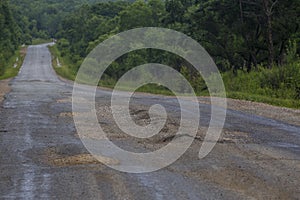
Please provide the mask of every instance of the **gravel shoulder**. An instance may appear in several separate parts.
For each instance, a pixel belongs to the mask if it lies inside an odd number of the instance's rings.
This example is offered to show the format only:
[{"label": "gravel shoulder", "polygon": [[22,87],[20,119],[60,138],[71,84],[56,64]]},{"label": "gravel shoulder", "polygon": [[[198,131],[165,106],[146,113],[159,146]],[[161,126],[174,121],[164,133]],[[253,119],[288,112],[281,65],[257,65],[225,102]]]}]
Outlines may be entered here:
[{"label": "gravel shoulder", "polygon": [[[294,109],[282,107],[275,106],[263,103],[250,101],[233,99],[227,98],[227,108],[232,110],[239,111],[247,113],[264,117],[284,122],[289,124],[294,125],[300,126],[300,109]],[[210,101],[209,97],[200,97],[198,102],[208,104],[210,103]]]},{"label": "gravel shoulder", "polygon": [[9,83],[11,79],[8,79],[4,80],[0,80],[0,102],[1,104],[4,99],[5,95],[9,92],[10,92],[11,88],[10,89]]}]

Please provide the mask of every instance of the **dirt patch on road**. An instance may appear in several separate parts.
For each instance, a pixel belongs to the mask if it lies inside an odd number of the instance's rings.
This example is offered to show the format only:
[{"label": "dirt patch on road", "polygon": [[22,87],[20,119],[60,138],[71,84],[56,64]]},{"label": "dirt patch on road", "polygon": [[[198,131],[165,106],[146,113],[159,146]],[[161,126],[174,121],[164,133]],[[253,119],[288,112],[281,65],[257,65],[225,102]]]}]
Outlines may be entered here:
[{"label": "dirt patch on road", "polygon": [[96,156],[90,155],[92,154],[85,153],[73,155],[65,155],[61,152],[57,151],[57,149],[55,148],[50,148],[46,150],[46,157],[45,159],[47,164],[49,164],[53,166],[57,166],[61,167],[65,166],[82,165],[93,164],[97,164],[102,163],[110,165],[118,165],[119,161],[114,159],[98,155]]},{"label": "dirt patch on road", "polygon": [[71,97],[67,98],[59,99],[55,102],[60,103],[71,103],[72,101]]},{"label": "dirt patch on road", "polygon": [[0,102],[1,104],[4,99],[5,93],[6,95],[9,91],[10,92],[11,89],[9,85],[9,81],[12,79],[8,79],[4,80],[0,80]]}]

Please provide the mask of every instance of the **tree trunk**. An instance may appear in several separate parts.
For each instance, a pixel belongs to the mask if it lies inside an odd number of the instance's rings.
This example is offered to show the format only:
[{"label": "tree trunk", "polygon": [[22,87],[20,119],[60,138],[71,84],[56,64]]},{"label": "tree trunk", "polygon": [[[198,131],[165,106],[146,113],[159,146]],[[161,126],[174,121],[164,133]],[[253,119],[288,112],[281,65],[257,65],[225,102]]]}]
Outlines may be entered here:
[{"label": "tree trunk", "polygon": [[278,1],[272,2],[270,4],[270,0],[263,0],[263,6],[266,17],[267,30],[267,34],[268,52],[268,68],[272,68],[272,67],[274,63],[274,46],[273,42],[272,25],[272,20],[273,8],[277,2]]},{"label": "tree trunk", "polygon": [[273,66],[274,62],[274,47],[273,42],[272,25],[272,21],[271,16],[267,16],[267,26],[268,42],[268,49],[269,53],[268,66],[270,68]]}]

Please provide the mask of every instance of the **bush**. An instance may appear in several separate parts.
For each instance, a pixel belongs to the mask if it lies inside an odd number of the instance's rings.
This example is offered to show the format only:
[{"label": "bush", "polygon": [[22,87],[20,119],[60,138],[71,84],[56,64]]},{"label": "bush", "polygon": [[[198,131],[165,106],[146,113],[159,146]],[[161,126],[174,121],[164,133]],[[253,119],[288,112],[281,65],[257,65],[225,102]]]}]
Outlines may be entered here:
[{"label": "bush", "polygon": [[237,93],[244,98],[246,93],[249,97],[251,96],[260,95],[265,97],[282,99],[293,100],[300,100],[300,59],[282,66],[275,66],[271,69],[268,69],[260,67],[256,70],[249,72],[250,73],[240,70],[238,70],[236,74],[232,72],[226,72],[223,74],[223,78],[227,92],[232,94],[231,96],[235,97]]}]

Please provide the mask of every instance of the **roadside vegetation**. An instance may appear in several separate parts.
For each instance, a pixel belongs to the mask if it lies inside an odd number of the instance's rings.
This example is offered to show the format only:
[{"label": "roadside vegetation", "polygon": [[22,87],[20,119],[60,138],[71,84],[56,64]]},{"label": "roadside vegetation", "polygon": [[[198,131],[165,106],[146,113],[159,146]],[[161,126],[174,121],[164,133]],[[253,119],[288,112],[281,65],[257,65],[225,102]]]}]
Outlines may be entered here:
[{"label": "roadside vegetation", "polygon": [[0,80],[10,78],[16,76],[23,62],[26,52],[26,46],[21,46],[21,36],[20,29],[17,24],[14,18],[7,0],[2,0],[0,3]]},{"label": "roadside vegetation", "polygon": [[76,73],[77,71],[72,68],[72,62],[67,58],[63,58],[61,55],[60,51],[58,50],[56,45],[54,45],[48,47],[51,53],[52,57],[52,63],[53,67],[57,74],[64,78],[74,81],[76,77]]},{"label": "roadside vegetation", "polygon": [[[228,97],[269,103],[275,105],[300,108],[300,61],[299,56],[300,48],[300,22],[299,18],[300,8],[300,0],[231,0],[187,1],[183,0],[115,1],[104,2],[95,0],[79,0],[65,1],[53,0],[49,1],[11,0],[9,5],[14,13],[16,31],[20,37],[18,41],[13,41],[16,45],[21,43],[30,44],[37,38],[46,39],[53,38],[57,39],[57,45],[50,47],[53,57],[54,68],[59,75],[69,79],[74,80],[76,73],[84,59],[94,47],[111,36],[123,31],[138,27],[163,27],[173,29],[184,33],[196,40],[205,48],[215,61],[223,77]],[[209,95],[204,81],[189,63],[175,55],[157,50],[149,49],[129,53],[116,60],[109,68],[98,85],[108,87],[113,87],[118,79],[127,71],[136,66],[151,62],[161,63],[172,67],[183,74],[189,81],[198,95]],[[162,86],[152,84],[139,89],[139,91],[166,94],[172,94]],[[10,57],[8,54],[3,57]]]},{"label": "roadside vegetation", "polygon": [[16,76],[18,73],[23,63],[26,53],[27,47],[25,46],[21,47],[19,47],[15,52],[13,56],[12,55],[8,61],[7,61],[5,66],[1,68],[0,80],[11,78]]}]

